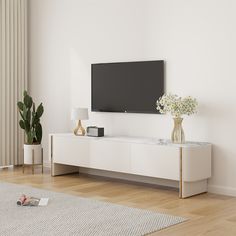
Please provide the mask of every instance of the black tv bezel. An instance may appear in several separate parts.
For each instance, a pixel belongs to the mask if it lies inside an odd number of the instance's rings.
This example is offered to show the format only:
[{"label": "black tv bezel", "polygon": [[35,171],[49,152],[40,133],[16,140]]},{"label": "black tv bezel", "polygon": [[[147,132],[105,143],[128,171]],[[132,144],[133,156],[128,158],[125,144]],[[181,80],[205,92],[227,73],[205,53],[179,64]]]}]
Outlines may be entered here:
[{"label": "black tv bezel", "polygon": [[165,61],[163,60],[149,60],[147,61],[135,61],[117,62],[99,63],[92,63],[91,66],[91,112],[95,112],[112,113],[132,113],[149,114],[160,114],[160,112],[159,111],[155,112],[149,111],[140,111],[142,110],[136,111],[130,111],[126,110],[116,111],[109,110],[95,109],[93,107],[93,68],[92,70],[93,65],[99,65],[116,64],[133,63],[153,62],[162,62],[163,66],[163,73],[162,90],[162,94],[164,94],[165,90],[165,70],[164,65]]}]

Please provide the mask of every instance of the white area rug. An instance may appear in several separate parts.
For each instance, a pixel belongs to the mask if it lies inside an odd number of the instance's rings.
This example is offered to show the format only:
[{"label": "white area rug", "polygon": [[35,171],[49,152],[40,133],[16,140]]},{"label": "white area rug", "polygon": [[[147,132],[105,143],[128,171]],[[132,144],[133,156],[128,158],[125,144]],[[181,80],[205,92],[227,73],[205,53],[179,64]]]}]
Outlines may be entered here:
[{"label": "white area rug", "polygon": [[[0,183],[0,236],[39,236],[58,236],[63,235],[67,236],[71,235],[88,236],[136,236],[145,235],[182,222],[187,220],[183,218],[154,212],[145,210],[127,207],[120,205],[80,197],[38,189],[25,186],[6,183]],[[22,207],[16,205],[16,201],[22,193],[32,196],[39,197],[50,197],[48,206],[44,207]]]}]

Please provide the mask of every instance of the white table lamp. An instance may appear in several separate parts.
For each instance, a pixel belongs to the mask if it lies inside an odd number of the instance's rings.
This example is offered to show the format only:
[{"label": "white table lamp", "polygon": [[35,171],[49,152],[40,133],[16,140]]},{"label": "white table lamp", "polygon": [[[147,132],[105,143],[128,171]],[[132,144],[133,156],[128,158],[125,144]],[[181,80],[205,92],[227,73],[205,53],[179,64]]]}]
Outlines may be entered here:
[{"label": "white table lamp", "polygon": [[75,120],[78,121],[77,127],[74,129],[74,133],[75,135],[84,136],[85,134],[85,129],[82,127],[81,120],[87,120],[88,118],[88,109],[86,108],[73,108],[71,112],[71,120]]}]

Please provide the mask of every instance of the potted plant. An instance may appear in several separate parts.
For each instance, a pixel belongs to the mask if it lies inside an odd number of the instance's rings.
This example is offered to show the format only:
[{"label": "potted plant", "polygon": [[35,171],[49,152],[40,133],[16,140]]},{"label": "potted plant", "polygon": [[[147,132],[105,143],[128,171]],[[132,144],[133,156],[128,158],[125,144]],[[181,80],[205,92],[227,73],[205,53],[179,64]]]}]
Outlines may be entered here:
[{"label": "potted plant", "polygon": [[159,98],[156,104],[157,106],[157,110],[162,114],[170,113],[173,117],[174,123],[174,128],[172,132],[171,139],[173,143],[184,143],[185,141],[185,137],[184,132],[182,127],[183,115],[191,115],[195,113],[196,113],[196,109],[198,104],[196,99],[189,96],[182,98],[176,95],[170,94],[164,94],[163,96]]},{"label": "potted plant", "polygon": [[23,102],[19,101],[17,104],[19,113],[21,117],[20,121],[19,122],[20,127],[24,130],[25,134],[24,153],[24,164],[42,164],[42,149],[41,145],[42,137],[42,127],[40,121],[40,119],[44,111],[44,109],[42,103],[36,108],[32,98],[27,92],[28,91],[24,91],[23,96]]}]

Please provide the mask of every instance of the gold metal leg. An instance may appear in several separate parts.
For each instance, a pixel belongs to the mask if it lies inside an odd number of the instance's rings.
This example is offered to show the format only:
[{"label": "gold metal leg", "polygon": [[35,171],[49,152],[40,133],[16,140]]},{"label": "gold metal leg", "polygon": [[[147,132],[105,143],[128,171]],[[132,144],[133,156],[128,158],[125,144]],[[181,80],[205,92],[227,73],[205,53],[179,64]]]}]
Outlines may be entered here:
[{"label": "gold metal leg", "polygon": [[23,167],[22,165],[23,169],[23,175],[24,173],[24,166],[25,168],[24,163],[24,149],[22,149],[23,155]]},{"label": "gold metal leg", "polygon": [[44,170],[43,167],[43,149],[42,147],[41,157],[42,169],[42,175]]},{"label": "gold metal leg", "polygon": [[32,150],[32,174],[34,174],[34,150]]},{"label": "gold metal leg", "polygon": [[182,198],[183,186],[183,179],[182,175],[183,177],[182,168],[182,147],[180,147],[180,176],[179,191],[179,198]]},{"label": "gold metal leg", "polygon": [[[31,166],[32,170],[32,174],[34,174],[35,168],[36,167],[34,166],[41,165],[41,170],[43,175],[44,170],[43,159],[43,149],[42,147],[41,156],[41,164],[35,164],[35,161],[34,150],[32,150],[32,164]],[[26,166],[28,165],[24,164],[24,155],[23,157],[23,166],[22,164],[23,174],[25,171],[25,166]]]},{"label": "gold metal leg", "polygon": [[53,157],[53,135],[51,135],[50,140],[50,155],[51,161],[50,159],[51,165],[51,175],[53,178],[54,174],[54,170]]}]

